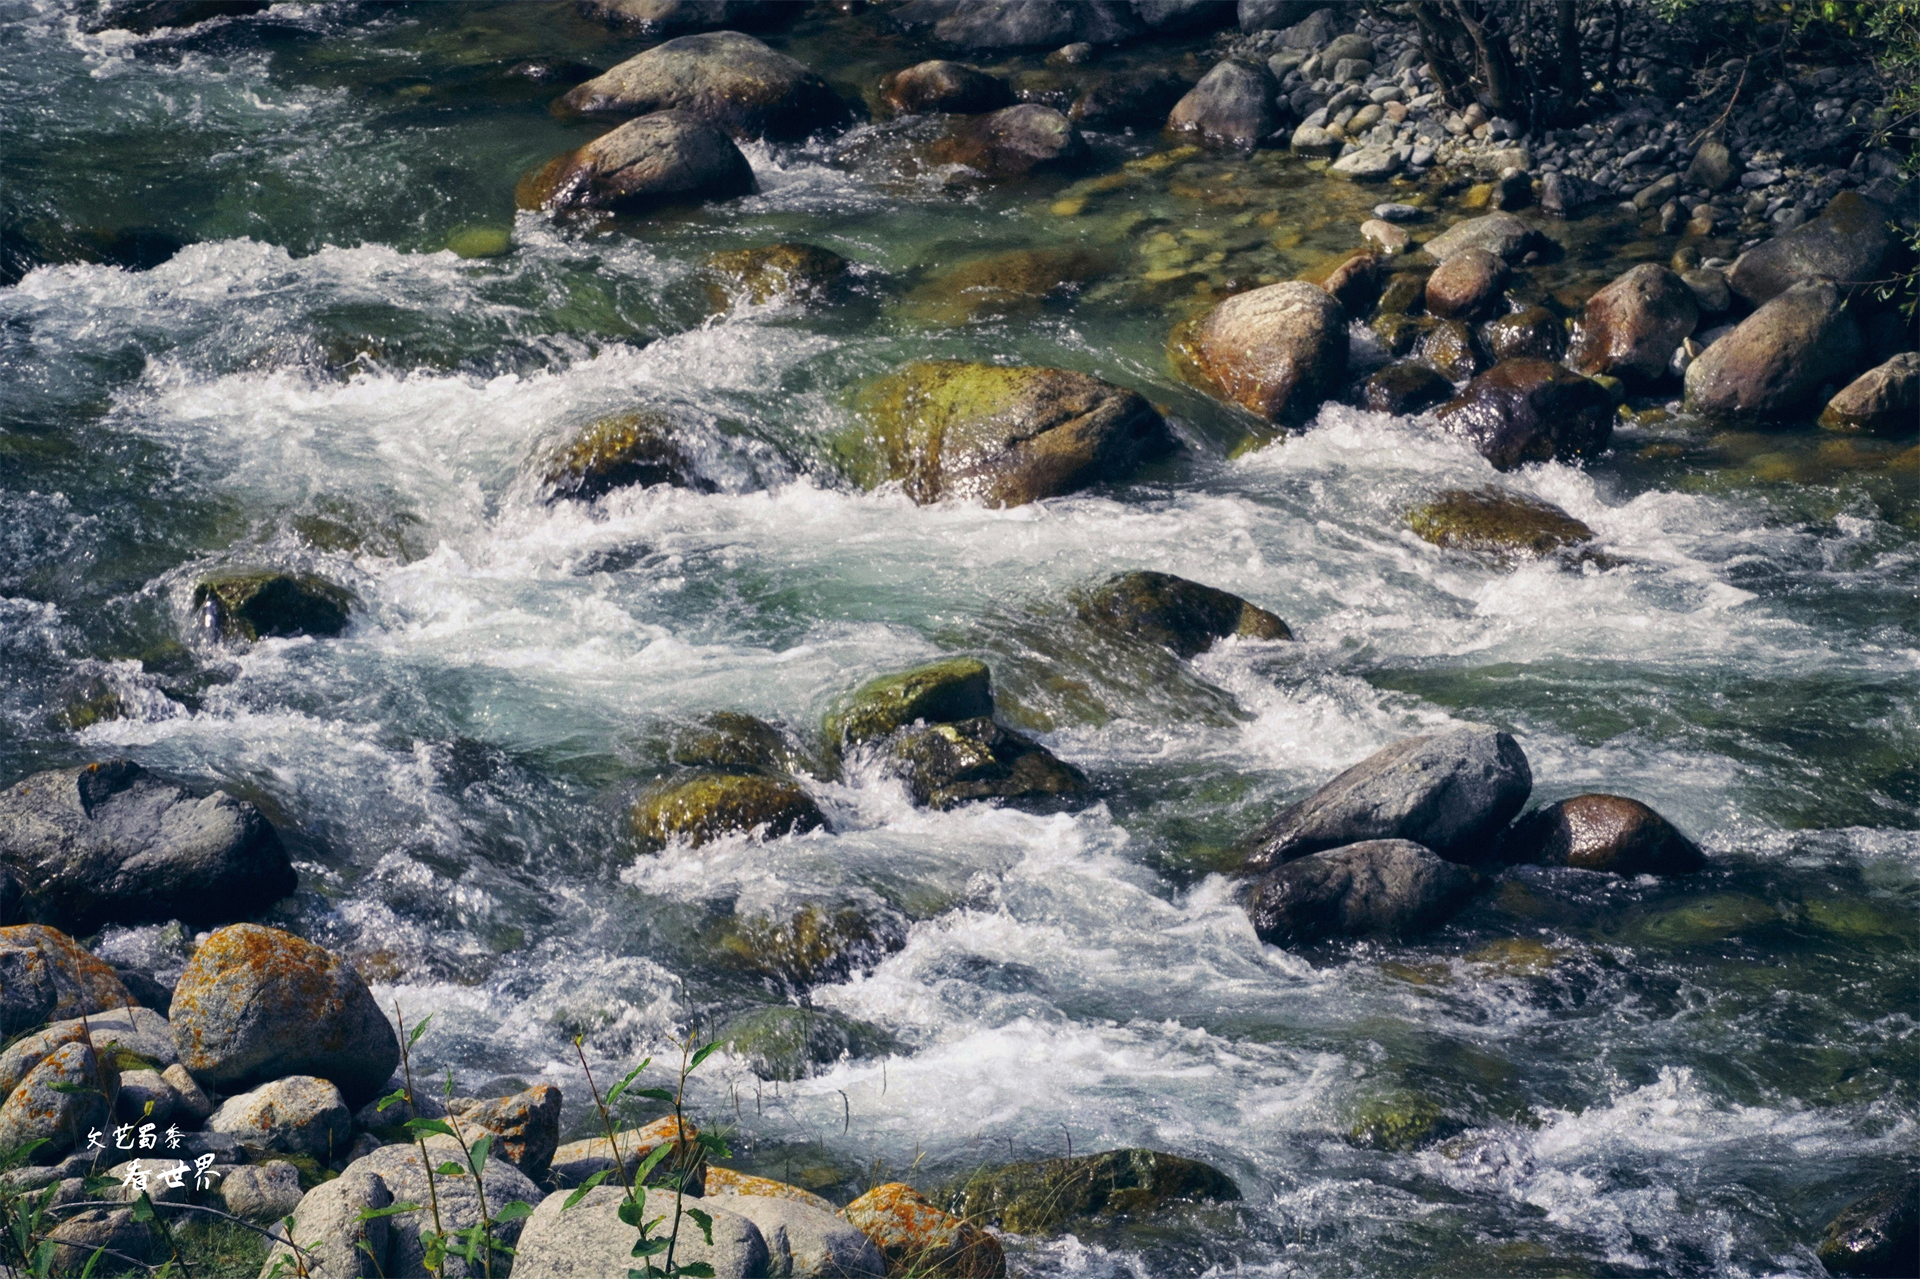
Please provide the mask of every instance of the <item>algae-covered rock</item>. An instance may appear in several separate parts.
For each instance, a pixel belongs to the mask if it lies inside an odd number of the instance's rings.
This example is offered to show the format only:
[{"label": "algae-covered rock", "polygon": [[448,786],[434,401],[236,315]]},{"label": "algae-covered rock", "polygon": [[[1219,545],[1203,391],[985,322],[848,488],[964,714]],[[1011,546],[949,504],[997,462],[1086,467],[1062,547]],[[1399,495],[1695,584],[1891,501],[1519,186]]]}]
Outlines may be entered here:
[{"label": "algae-covered rock", "polygon": [[566,152],[525,176],[515,189],[518,208],[553,211],[598,210],[627,214],[647,213],[662,206],[729,198],[753,191],[753,173],[745,157],[722,130],[680,111],[660,111],[628,122],[573,151]]},{"label": "algae-covered rock", "polygon": [[1458,397],[1436,410],[1441,426],[1468,439],[1499,470],[1512,470],[1529,461],[1573,461],[1598,456],[1611,440],[1614,417],[1612,398],[1599,383],[1544,360],[1508,359],[1473,379]]},{"label": "algae-covered rock", "polygon": [[1363,403],[1368,410],[1403,416],[1420,413],[1452,398],[1455,386],[1444,374],[1429,365],[1417,361],[1403,360],[1386,365],[1369,376],[1363,391]]},{"label": "algae-covered rock", "polygon": [[[784,243],[713,253],[706,264],[723,282],[724,292],[758,305],[787,300],[816,304],[828,300],[847,278],[849,263],[845,258],[828,250],[801,243]],[[715,303],[725,304],[723,295]]]},{"label": "algae-covered rock", "polygon": [[836,441],[835,450],[852,479],[867,487],[898,480],[910,498],[924,504],[946,499],[979,500],[990,506],[1013,506],[1124,478],[1137,464],[1171,450],[1173,441],[1164,419],[1142,395],[1083,374],[1057,369],[929,361],[916,363],[867,387],[856,400],[864,424]]},{"label": "algae-covered rock", "polygon": [[1703,851],[1657,812],[1639,801],[1618,795],[1583,794],[1529,813],[1517,822],[1504,841],[1503,857],[1510,861],[1563,866],[1630,876],[1645,874],[1665,876],[1690,874],[1707,865]]},{"label": "algae-covered rock", "polygon": [[916,722],[943,723],[993,715],[990,668],[974,658],[952,658],[877,678],[863,685],[826,716],[822,730],[831,747],[836,749],[883,737]]},{"label": "algae-covered rock", "polygon": [[1077,795],[1088,789],[1085,776],[1028,737],[998,725],[990,717],[982,716],[959,721],[902,729],[887,742],[885,750],[888,767],[904,780],[916,804],[943,809],[965,801],[988,799],[1043,799]]},{"label": "algae-covered rock", "polygon": [[1442,1108],[1425,1093],[1404,1089],[1365,1098],[1359,1106],[1347,1135],[1353,1144],[1366,1148],[1402,1153],[1416,1149],[1434,1136],[1443,1118]]},{"label": "algae-covered rock", "polygon": [[968,259],[934,275],[907,295],[903,309],[908,316],[923,323],[957,324],[985,316],[1030,314],[1070,297],[1079,286],[1104,274],[1111,264],[1105,256],[1082,248],[1017,250]]},{"label": "algae-covered rock", "polygon": [[350,592],[314,575],[261,571],[225,572],[200,580],[191,597],[202,627],[217,638],[233,637],[251,641],[266,637],[339,635],[346,627],[354,597]]},{"label": "algae-covered rock", "polygon": [[647,844],[658,847],[678,839],[696,847],[728,833],[758,833],[767,839],[807,831],[825,825],[824,815],[801,787],[790,779],[753,774],[701,771],[669,778],[645,788],[632,809],[631,822],[634,833]]},{"label": "algae-covered rock", "polygon": [[854,973],[870,969],[905,944],[905,928],[884,918],[876,919],[853,906],[832,910],[817,904],[807,904],[791,914],[775,917],[761,915],[735,918],[719,940],[720,949],[730,964],[766,979],[786,994],[801,994],[816,984],[845,980]]},{"label": "algae-covered rock", "polygon": [[1175,358],[1200,386],[1269,420],[1294,426],[1312,417],[1323,401],[1338,392],[1346,371],[1349,345],[1344,308],[1324,290],[1304,282],[1290,280],[1230,297],[1211,310],[1189,334],[1175,335]]},{"label": "algae-covered rock", "polygon": [[1235,595],[1166,573],[1135,571],[1117,575],[1075,600],[1084,620],[1164,646],[1188,659],[1209,648],[1217,640],[1234,636],[1260,640],[1291,640],[1292,635],[1283,619]]},{"label": "algae-covered rock", "polygon": [[742,712],[718,711],[704,716],[692,724],[676,727],[670,734],[668,749],[672,762],[686,766],[741,771],[768,771],[783,768],[791,756],[790,746],[780,730],[760,719]]},{"label": "algae-covered rock", "polygon": [[901,1183],[889,1183],[873,1189],[847,1205],[841,1215],[873,1242],[889,1263],[890,1272],[924,1275],[929,1279],[1001,1279],[1006,1273],[1005,1255],[998,1240],[979,1226],[939,1209],[918,1192]]},{"label": "algae-covered rock", "polygon": [[942,59],[934,59],[884,75],[878,84],[878,97],[887,110],[900,115],[939,112],[974,114],[993,111],[1013,103],[1013,94],[1006,80],[969,65]]},{"label": "algae-covered rock", "polygon": [[1548,502],[1489,486],[1479,490],[1449,490],[1407,514],[1407,523],[1419,537],[1438,546],[1507,558],[1536,559],[1590,541],[1595,536],[1589,527]]},{"label": "algae-covered rock", "polygon": [[1085,141],[1061,111],[1032,103],[1024,103],[977,116],[955,117],[945,136],[932,145],[931,156],[937,163],[962,165],[987,180],[1013,179],[1036,172],[1070,170],[1083,164],[1089,155]]},{"label": "algae-covered rock", "polygon": [[738,138],[802,139],[817,130],[842,125],[850,118],[846,104],[812,70],[752,37],[736,31],[716,31],[671,39],[572,89],[555,104],[556,112],[621,116],[674,111]]},{"label": "algae-covered rock", "polygon": [[639,409],[603,417],[589,424],[549,454],[540,465],[540,484],[548,500],[575,499],[589,502],[621,487],[666,485],[710,492],[715,487],[699,474],[691,458],[675,437],[673,422],[664,414],[652,409]]},{"label": "algae-covered rock", "polygon": [[1454,382],[1467,381],[1486,366],[1473,328],[1467,322],[1455,319],[1434,321],[1420,334],[1417,347],[1419,357]]},{"label": "algae-covered rock", "polygon": [[1837,1276],[1886,1278],[1914,1274],[1920,1254],[1920,1179],[1910,1176],[1856,1200],[1834,1218],[1826,1228],[1816,1253],[1830,1274]]},{"label": "algae-covered rock", "polygon": [[1179,1201],[1238,1201],[1242,1195],[1233,1181],[1218,1169],[1196,1160],[1140,1147],[1071,1158],[1015,1163],[981,1170],[952,1183],[935,1197],[955,1215],[1023,1235],[1040,1234],[1081,1219],[1140,1217]]},{"label": "algae-covered rock", "polygon": [[760,1079],[787,1081],[807,1078],[845,1058],[860,1059],[899,1052],[901,1044],[887,1029],[826,1009],[776,1006],[737,1018],[722,1028],[715,1037],[745,1059]]}]

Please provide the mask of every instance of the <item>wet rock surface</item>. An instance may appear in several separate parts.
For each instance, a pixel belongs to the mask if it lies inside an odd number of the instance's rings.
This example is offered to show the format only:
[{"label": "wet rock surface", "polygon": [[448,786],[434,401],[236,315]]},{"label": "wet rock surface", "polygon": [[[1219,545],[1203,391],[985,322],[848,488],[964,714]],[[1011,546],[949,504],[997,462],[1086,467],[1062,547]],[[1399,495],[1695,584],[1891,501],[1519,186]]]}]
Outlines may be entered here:
[{"label": "wet rock surface", "polygon": [[569,498],[590,502],[623,487],[649,487],[657,483],[709,492],[714,486],[703,478],[680,439],[670,416],[647,408],[603,417],[587,425],[541,462],[539,480],[543,491],[555,500]]},{"label": "wet rock surface", "polygon": [[1244,889],[1246,908],[1258,936],[1267,943],[1291,948],[1329,938],[1380,936],[1404,939],[1439,925],[1467,903],[1480,878],[1468,867],[1439,858],[1423,846],[1402,839],[1366,841],[1312,854],[1281,864],[1251,880]]},{"label": "wet rock surface", "polygon": [[1012,91],[1005,80],[969,65],[937,58],[884,76],[877,87],[881,103],[897,114],[915,114],[934,111],[973,114],[996,110],[1013,104]]},{"label": "wet rock surface", "polygon": [[1146,571],[1119,574],[1079,597],[1077,607],[1084,620],[1169,648],[1184,659],[1195,656],[1223,638],[1238,637],[1259,640],[1291,640],[1293,636],[1281,618],[1233,594],[1168,574]]},{"label": "wet rock surface", "polygon": [[571,113],[622,117],[671,112],[678,118],[703,124],[736,138],[800,139],[817,130],[842,125],[850,117],[845,103],[815,74],[796,60],[741,32],[719,31],[675,38],[632,58],[561,96],[555,109]]},{"label": "wet rock surface", "polygon": [[757,306],[779,301],[817,304],[830,301],[846,282],[851,264],[837,253],[813,245],[784,243],[716,253],[707,258],[709,267],[720,277],[728,291]]},{"label": "wet rock surface", "polygon": [[1521,559],[1541,558],[1592,540],[1593,530],[1555,505],[1497,488],[1475,490],[1449,490],[1407,513],[1408,524],[1419,537],[1443,548]]},{"label": "wet rock surface", "polygon": [[354,600],[351,593],[315,575],[264,571],[223,573],[198,582],[190,600],[202,628],[212,637],[254,641],[267,637],[336,636],[346,629]]},{"label": "wet rock surface", "polygon": [[1840,290],[1830,282],[1793,285],[1770,300],[1695,358],[1685,374],[1687,408],[1702,414],[1735,419],[1773,420],[1808,406],[1823,385],[1844,381],[1856,370],[1860,355],[1860,330]]},{"label": "wet rock surface", "polygon": [[1364,406],[1372,411],[1407,416],[1423,412],[1451,399],[1455,393],[1454,384],[1441,372],[1427,364],[1408,360],[1386,365],[1369,376],[1363,392]]},{"label": "wet rock surface", "polygon": [[1820,1260],[1831,1275],[1889,1277],[1908,1273],[1920,1251],[1920,1178],[1908,1177],[1864,1196],[1839,1213],[1827,1227],[1817,1249]]},{"label": "wet rock surface", "polygon": [[1251,148],[1276,129],[1280,120],[1273,106],[1273,82],[1265,68],[1229,59],[1219,63],[1174,106],[1167,120],[1168,130],[1195,134],[1208,143]]},{"label": "wet rock surface", "polygon": [[1209,312],[1189,337],[1175,339],[1191,373],[1204,387],[1272,422],[1297,425],[1311,417],[1344,379],[1348,355],[1346,316],[1339,303],[1323,290],[1302,282],[1285,282],[1231,297]]},{"label": "wet rock surface", "polygon": [[1037,172],[1070,171],[1083,165],[1088,157],[1087,144],[1067,116],[1055,108],[1025,102],[980,116],[958,118],[932,149],[931,155],[939,163],[962,166],[983,180],[996,181],[1018,178]]},{"label": "wet rock surface", "polygon": [[1504,860],[1606,872],[1624,876],[1645,875],[1668,876],[1690,874],[1707,865],[1702,851],[1662,816],[1641,802],[1617,795],[1584,794],[1556,803],[1523,816],[1504,839],[1501,855]]},{"label": "wet rock surface", "polygon": [[696,847],[728,834],[756,834],[767,839],[809,831],[825,825],[825,816],[804,789],[790,779],[729,772],[701,771],[667,778],[645,789],[632,807],[631,823],[634,834],[652,848],[678,841]]},{"label": "wet rock surface", "polygon": [[989,799],[1037,801],[1079,795],[1087,789],[1087,780],[1079,770],[1061,761],[1033,739],[997,724],[987,717],[902,729],[884,745],[887,767],[904,781],[915,804],[942,809],[967,801]]},{"label": "wet rock surface", "polygon": [[980,1171],[951,1183],[936,1196],[956,1216],[1024,1235],[1047,1233],[1080,1219],[1143,1217],[1181,1202],[1232,1202],[1242,1196],[1229,1176],[1200,1161],[1138,1147],[1066,1159],[1009,1164]]},{"label": "wet rock surface", "polygon": [[1832,430],[1859,431],[1888,436],[1910,435],[1920,430],[1920,353],[1904,352],[1857,377],[1830,400],[1819,418],[1820,425]]},{"label": "wet rock surface", "polygon": [[729,198],[750,193],[755,180],[745,157],[721,129],[686,111],[664,110],[632,120],[578,149],[557,157],[522,181],[515,197],[521,208],[562,212],[582,210],[635,214],[651,212],[663,206]]},{"label": "wet rock surface", "polygon": [[1628,271],[1589,300],[1569,354],[1569,363],[1581,373],[1613,375],[1631,383],[1649,384],[1665,376],[1675,350],[1697,325],[1699,308],[1692,290],[1681,277],[1655,264],[1643,264]]},{"label": "wet rock surface", "polygon": [[1461,394],[1435,411],[1441,426],[1467,438],[1499,470],[1512,470],[1529,461],[1575,461],[1599,455],[1611,441],[1614,416],[1612,399],[1604,389],[1590,379],[1543,360],[1518,358],[1505,360],[1471,380]]}]

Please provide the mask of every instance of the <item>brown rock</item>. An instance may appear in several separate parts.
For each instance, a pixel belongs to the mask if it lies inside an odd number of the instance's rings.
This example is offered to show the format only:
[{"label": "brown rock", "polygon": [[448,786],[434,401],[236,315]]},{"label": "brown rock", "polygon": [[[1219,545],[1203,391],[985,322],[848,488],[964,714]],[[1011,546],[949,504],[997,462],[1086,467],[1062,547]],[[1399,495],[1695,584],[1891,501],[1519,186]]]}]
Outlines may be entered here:
[{"label": "brown rock", "polygon": [[1454,382],[1466,381],[1485,367],[1486,363],[1473,330],[1465,321],[1456,319],[1434,322],[1423,332],[1418,345],[1419,356]]},{"label": "brown rock", "polygon": [[521,208],[562,211],[579,209],[638,214],[665,205],[735,197],[753,190],[752,168],[731,140],[720,130],[680,111],[663,111],[635,119],[576,150],[559,156],[521,181],[515,199]]},{"label": "brown rock", "polygon": [[1380,293],[1380,260],[1373,252],[1364,249],[1354,252],[1325,273],[1317,272],[1304,277],[1308,282],[1316,284],[1338,301],[1346,314],[1354,316],[1366,314],[1373,306]]},{"label": "brown rock", "polygon": [[707,265],[727,285],[724,293],[715,299],[717,305],[724,305],[730,292],[757,306],[780,300],[814,303],[826,301],[846,280],[850,263],[836,253],[807,244],[783,243],[715,253],[707,259]]},{"label": "brown rock", "polygon": [[1234,636],[1260,640],[1289,640],[1293,638],[1283,619],[1231,593],[1165,573],[1136,571],[1116,575],[1076,601],[1080,614],[1088,623],[1108,627],[1169,648],[1185,659],[1211,648],[1214,641]]},{"label": "brown rock", "polygon": [[1487,350],[1494,361],[1520,357],[1557,361],[1563,352],[1566,330],[1559,318],[1543,306],[1535,305],[1491,321],[1482,328],[1482,337]]},{"label": "brown rock", "polygon": [[510,1096],[490,1100],[456,1099],[448,1103],[448,1111],[457,1117],[468,1141],[476,1139],[475,1128],[495,1135],[495,1155],[511,1162],[537,1182],[544,1176],[557,1148],[562,1099],[561,1090],[551,1084],[541,1084]]},{"label": "brown rock", "polygon": [[888,74],[879,81],[878,95],[882,103],[894,113],[902,115],[936,112],[975,114],[999,109],[1013,103],[1012,92],[1006,81],[969,65],[942,59],[934,59]]},{"label": "brown rock", "polygon": [[1711,344],[1690,363],[1685,376],[1687,408],[1704,414],[1738,418],[1777,419],[1807,407],[1823,385],[1847,380],[1857,367],[1861,352],[1860,331],[1839,287],[1829,282],[1794,285],[1759,308],[1730,333]]},{"label": "brown rock", "polygon": [[1082,165],[1088,154],[1085,141],[1063,113],[1045,106],[1025,103],[982,115],[955,119],[947,135],[934,145],[931,153],[936,162],[962,165],[988,180],[1018,178],[1037,171],[1067,170]]},{"label": "brown rock", "polygon": [[999,1241],[980,1227],[942,1211],[910,1187],[900,1183],[888,1183],[858,1197],[839,1214],[868,1237],[884,1255],[890,1267],[922,1275],[970,1279],[999,1279],[1006,1274],[1005,1258]]},{"label": "brown rock", "polygon": [[1469,318],[1487,311],[1498,303],[1508,277],[1507,267],[1501,259],[1483,248],[1467,248],[1447,258],[1428,278],[1425,293],[1425,306],[1430,314],[1443,318]]},{"label": "brown rock", "polygon": [[1375,217],[1361,223],[1360,231],[1363,238],[1373,244],[1382,252],[1388,255],[1395,255],[1405,252],[1410,246],[1410,235],[1404,228]]},{"label": "brown rock", "polygon": [[1569,363],[1582,373],[1614,375],[1631,384],[1645,385],[1665,378],[1674,351],[1696,326],[1699,312],[1694,293],[1682,278],[1658,264],[1640,264],[1627,271],[1589,299],[1569,353]]},{"label": "brown rock", "polygon": [[1273,103],[1275,85],[1265,66],[1255,66],[1229,58],[1217,63],[1198,84],[1175,105],[1166,122],[1169,131],[1196,133],[1206,142],[1251,149],[1280,124]]},{"label": "brown rock", "polygon": [[1689,874],[1704,867],[1707,860],[1701,850],[1654,810],[1634,799],[1609,794],[1584,794],[1531,812],[1517,822],[1503,843],[1502,856],[1507,861],[1563,866],[1630,876],[1646,874],[1665,876]]},{"label": "brown rock", "polygon": [[751,774],[699,771],[659,781],[640,793],[630,816],[635,835],[654,848],[679,840],[696,847],[730,833],[762,832],[768,839],[825,826],[825,818],[814,801],[792,779]]},{"label": "brown rock", "polygon": [[572,89],[555,103],[556,113],[625,117],[672,110],[738,138],[802,139],[817,130],[844,124],[850,117],[846,106],[820,77],[795,60],[738,31],[717,31],[671,39]]},{"label": "brown rock", "polygon": [[1431,366],[1415,361],[1399,361],[1383,367],[1369,377],[1364,390],[1364,404],[1368,410],[1404,416],[1420,413],[1453,398],[1454,384]]},{"label": "brown rock", "polygon": [[1614,416],[1612,399],[1600,384],[1544,360],[1510,359],[1474,378],[1459,396],[1436,411],[1441,425],[1471,440],[1498,470],[1511,470],[1529,461],[1569,461],[1597,456],[1610,442]]},{"label": "brown rock", "polygon": [[1345,376],[1348,352],[1345,311],[1336,300],[1318,287],[1298,281],[1271,285],[1226,299],[1205,317],[1181,346],[1189,371],[1202,386],[1274,423],[1299,424],[1311,418],[1323,401],[1337,393]]},{"label": "brown rock", "polygon": [[1920,353],[1903,352],[1854,380],[1831,399],[1819,419],[1821,426],[1834,430],[1861,431],[1890,436],[1911,434],[1920,429]]}]

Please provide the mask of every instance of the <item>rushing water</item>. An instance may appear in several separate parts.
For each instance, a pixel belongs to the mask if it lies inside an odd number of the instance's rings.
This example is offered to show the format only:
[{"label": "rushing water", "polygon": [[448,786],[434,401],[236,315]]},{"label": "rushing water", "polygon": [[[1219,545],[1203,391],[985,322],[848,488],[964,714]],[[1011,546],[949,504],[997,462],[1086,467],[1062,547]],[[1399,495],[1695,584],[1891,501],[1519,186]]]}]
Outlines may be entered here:
[{"label": "rushing water", "polygon": [[[900,1049],[776,1084],[720,1057],[695,1092],[749,1167],[845,1196],[889,1176],[929,1183],[987,1161],[1141,1144],[1209,1159],[1240,1182],[1243,1203],[1010,1246],[1031,1275],[1820,1274],[1807,1243],[1839,1204],[1912,1158],[1920,1099],[1915,943],[1920,914],[1914,590],[1920,567],[1912,456],[1814,435],[1721,436],[1683,418],[1623,431],[1601,462],[1503,477],[1589,522],[1621,567],[1495,569],[1414,541],[1400,514],[1427,493],[1493,478],[1477,454],[1420,423],[1329,406],[1306,434],[1247,450],[1245,421],[1172,379],[1163,344],[1191,291],[1239,273],[1283,277],[1349,245],[1371,193],[1328,183],[1282,154],[1220,163],[1148,136],[1095,138],[1108,182],[957,190],[906,162],[911,125],[793,149],[749,148],[760,193],[729,205],[591,233],[511,211],[514,178],[592,131],[552,120],[545,90],[500,74],[529,55],[610,63],[639,49],[557,4],[286,5],[175,40],[82,35],[61,5],[9,4],[0,25],[5,218],[43,241],[148,226],[192,243],[155,267],[43,266],[0,297],[0,769],[6,777],[117,752],[261,802],[294,845],[304,884],[278,921],[355,954],[383,1000],[436,1020],[418,1051],[471,1091],[506,1078],[556,1080],[584,1126],[573,1033],[609,1068],[783,996],[719,943],[734,921],[853,907],[900,950],[810,995],[815,1005],[884,1027]],[[1711,851],[1711,870],[1670,884],[1525,869],[1421,944],[1290,954],[1259,945],[1217,873],[1218,852],[1266,813],[1399,735],[1462,719],[1509,727],[1528,751],[1540,801],[1600,788],[1650,801]],[[1098,801],[1075,813],[918,809],[878,776],[811,782],[834,832],[642,855],[620,820],[675,722],[737,708],[810,732],[834,695],[872,675],[955,651],[990,661],[1004,714],[1091,775]],[[819,461],[858,381],[924,355],[1059,364],[1141,389],[1169,409],[1188,448],[1125,486],[1001,512],[850,491]],[[1225,645],[1195,661],[1101,647],[1072,622],[1066,593],[1111,572],[1145,566],[1223,586],[1283,615],[1298,643]],[[583,420],[642,401],[696,422],[713,491],[625,490],[591,507],[538,501],[528,459]],[[316,569],[362,601],[346,636],[218,650],[197,637],[187,601],[198,576],[225,563]],[[711,251],[782,239],[820,243],[859,264],[856,295],[833,308],[710,308],[699,265]],[[926,294],[928,276],[979,253],[1088,248],[1107,273],[1030,314],[954,316]],[[918,55],[875,19],[817,11],[772,36],[852,95]],[[1400,1152],[1350,1143],[1356,1117],[1381,1104],[1439,1108],[1434,1141]],[[1562,275],[1665,249],[1574,226]],[[178,968],[180,937],[159,928],[109,931],[107,952]],[[462,228],[512,228],[509,255],[468,261],[442,248]],[[70,731],[61,710],[106,692],[126,713]]]}]

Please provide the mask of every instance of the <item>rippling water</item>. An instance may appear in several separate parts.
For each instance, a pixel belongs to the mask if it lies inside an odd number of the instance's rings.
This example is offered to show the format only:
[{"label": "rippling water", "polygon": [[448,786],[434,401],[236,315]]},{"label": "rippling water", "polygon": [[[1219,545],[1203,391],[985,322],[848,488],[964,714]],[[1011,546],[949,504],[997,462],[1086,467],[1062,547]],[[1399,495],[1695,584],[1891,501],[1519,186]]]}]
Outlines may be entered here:
[{"label": "rippling water", "polygon": [[[584,1124],[571,1034],[611,1067],[783,996],[716,943],[735,920],[853,907],[902,948],[810,998],[893,1033],[901,1051],[773,1084],[731,1058],[698,1091],[749,1167],[842,1195],[908,1172],[923,1183],[988,1162],[1139,1143],[1208,1159],[1236,1177],[1244,1203],[1011,1246],[1017,1269],[1042,1275],[1820,1274],[1807,1243],[1836,1208],[1914,1151],[1920,779],[1914,602],[1920,535],[1910,458],[1797,433],[1719,437],[1685,419],[1622,431],[1605,460],[1503,477],[1588,522],[1622,568],[1496,570],[1415,541],[1400,515],[1428,493],[1494,478],[1477,454],[1420,423],[1330,405],[1305,434],[1249,451],[1244,421],[1172,379],[1163,342],[1195,279],[1246,270],[1286,275],[1350,244],[1368,192],[1332,187],[1282,155],[1239,166],[1175,154],[1108,194],[1050,182],[959,192],[901,162],[903,130],[867,126],[832,144],[749,150],[761,191],[733,204],[592,235],[510,211],[514,177],[585,136],[499,70],[532,54],[612,62],[638,49],[555,4],[286,5],[177,40],[88,35],[53,2],[3,8],[4,218],[40,240],[148,226],[191,243],[157,267],[43,266],[0,294],[0,754],[6,776],[115,753],[255,798],[290,835],[304,883],[278,920],[349,951],[410,1018],[435,1014],[421,1053],[473,1091],[505,1078],[556,1080]],[[1422,944],[1286,953],[1259,945],[1215,870],[1221,850],[1266,813],[1400,735],[1464,719],[1509,727],[1530,755],[1540,801],[1600,788],[1644,798],[1704,843],[1713,868],[1673,884],[1525,869]],[[809,733],[834,695],[872,675],[956,651],[989,660],[1004,713],[1093,777],[1098,802],[1076,813],[917,809],[877,775],[808,782],[835,830],[644,856],[623,835],[623,806],[664,761],[663,734],[706,711],[739,708]],[[860,380],[925,355],[1059,364],[1141,389],[1168,409],[1188,448],[1123,486],[1001,512],[848,491],[820,461]],[[1299,643],[1225,645],[1191,663],[1101,645],[1070,620],[1070,589],[1130,568],[1159,568],[1236,591],[1287,618]],[[528,460],[581,422],[644,401],[695,422],[712,492],[624,490],[591,507],[538,501]],[[195,637],[188,598],[198,576],[228,562],[316,569],[362,600],[346,636],[216,651]],[[1035,313],[939,325],[911,292],[938,269],[986,251],[1074,246],[1109,255],[1113,274]],[[710,315],[698,266],[711,251],[797,237],[857,262],[855,297],[823,312],[770,306]],[[865,19],[815,13],[772,37],[855,94],[916,54]],[[1439,1110],[1434,1142],[1409,1153],[1358,1148],[1346,1138],[1358,1115],[1417,1094]],[[1571,273],[1636,251],[1599,225],[1568,228]],[[460,227],[512,227],[510,255],[466,261],[441,248]],[[112,929],[107,952],[177,967],[177,936]],[[61,708],[110,690],[128,713],[69,732]],[[1167,152],[1157,137],[1096,137],[1106,168]],[[1165,294],[1143,274],[1170,261],[1197,274]]]}]

